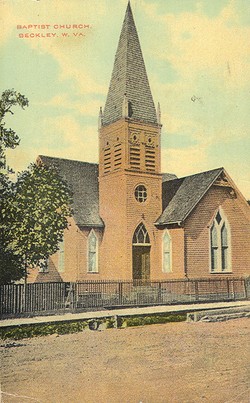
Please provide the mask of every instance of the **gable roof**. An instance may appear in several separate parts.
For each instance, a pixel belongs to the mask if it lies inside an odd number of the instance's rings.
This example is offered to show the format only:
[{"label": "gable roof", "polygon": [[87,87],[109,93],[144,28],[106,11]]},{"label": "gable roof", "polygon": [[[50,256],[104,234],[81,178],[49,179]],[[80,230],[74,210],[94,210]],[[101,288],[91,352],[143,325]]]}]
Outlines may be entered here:
[{"label": "gable roof", "polygon": [[208,171],[185,177],[166,181],[162,185],[162,192],[163,212],[155,224],[160,225],[173,224],[182,223],[192,211],[214,182],[224,170],[223,168],[220,168]]},{"label": "gable roof", "polygon": [[177,179],[177,176],[175,174],[169,173],[162,173],[162,182],[169,181],[175,179]]},{"label": "gable roof", "polygon": [[98,164],[84,162],[59,158],[57,158],[40,155],[38,158],[45,164],[54,166],[58,169],[59,173],[68,184],[73,193],[73,214],[76,224],[80,226],[103,227],[104,225],[99,215],[99,199],[98,176]]},{"label": "gable roof", "polygon": [[122,118],[123,114],[123,104],[125,94],[126,99],[129,104],[129,117],[149,123],[157,123],[157,119],[156,112],[149,84],[144,62],[139,40],[135,24],[130,5],[128,4],[118,44],[108,93],[103,115],[102,120],[103,125],[107,125]]}]

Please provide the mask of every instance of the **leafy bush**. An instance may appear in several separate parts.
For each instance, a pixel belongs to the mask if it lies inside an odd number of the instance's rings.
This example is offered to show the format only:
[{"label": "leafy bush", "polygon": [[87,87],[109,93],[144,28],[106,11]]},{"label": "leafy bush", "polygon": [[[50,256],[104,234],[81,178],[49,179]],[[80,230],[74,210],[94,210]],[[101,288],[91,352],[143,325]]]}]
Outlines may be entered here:
[{"label": "leafy bush", "polygon": [[166,323],[175,322],[185,321],[186,320],[186,316],[185,314],[177,315],[173,314],[169,314],[167,315],[163,315],[155,316],[157,315],[147,316],[131,317],[124,319],[124,321],[128,327],[133,326],[140,326],[154,324],[162,324]]},{"label": "leafy bush", "polygon": [[29,338],[33,337],[50,335],[55,334],[61,335],[65,334],[76,333],[82,331],[87,325],[87,323],[83,321],[78,321],[76,322],[69,322],[50,324],[32,325],[28,325],[11,328],[0,329],[0,338],[4,340],[9,339],[19,340],[25,338]]},{"label": "leafy bush", "polygon": [[[26,325],[15,327],[4,328],[0,329],[0,337],[2,340],[11,339],[18,340],[26,338],[56,334],[60,335],[69,334],[80,332],[89,327],[88,325],[92,321],[76,321],[74,322],[64,322],[35,325]],[[103,321],[106,325],[106,328],[115,328],[117,324],[118,328],[124,327],[141,326],[153,324],[161,324],[173,322],[186,321],[186,314],[169,314],[167,315],[151,315],[124,317],[120,316],[116,317],[112,317],[97,321],[99,326]]]}]

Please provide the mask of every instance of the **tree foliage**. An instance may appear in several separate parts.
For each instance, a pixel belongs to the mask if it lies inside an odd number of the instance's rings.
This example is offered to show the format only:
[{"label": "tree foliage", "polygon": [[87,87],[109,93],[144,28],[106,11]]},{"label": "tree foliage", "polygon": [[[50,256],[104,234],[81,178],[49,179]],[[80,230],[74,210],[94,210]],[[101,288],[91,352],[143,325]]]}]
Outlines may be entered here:
[{"label": "tree foliage", "polygon": [[19,137],[15,131],[10,128],[6,128],[4,120],[7,114],[14,114],[12,107],[19,106],[23,109],[28,106],[28,99],[23,95],[19,93],[12,89],[4,91],[0,99],[0,169],[4,165],[5,151],[6,148],[14,148],[18,145],[20,141]]},{"label": "tree foliage", "polygon": [[2,213],[4,219],[8,220],[8,242],[14,254],[22,258],[23,262],[30,267],[42,267],[49,256],[57,251],[59,242],[62,241],[63,233],[64,229],[67,228],[67,219],[71,214],[71,194],[66,183],[60,176],[55,168],[51,166],[31,164],[30,167],[19,175],[16,183],[12,185],[12,190],[6,200],[5,206]]},{"label": "tree foliage", "polygon": [[3,216],[6,203],[11,193],[11,183],[8,179],[6,175],[0,174],[1,185],[0,208],[0,284],[6,284],[24,277],[25,273],[25,268],[22,261],[21,257],[15,255],[10,246],[8,240],[8,232],[9,228],[8,223],[8,218]]},{"label": "tree foliage", "polygon": [[[63,239],[63,232],[67,227],[68,223],[67,219],[71,214],[72,195],[67,184],[60,176],[55,167],[43,165],[31,164],[28,169],[18,175],[16,182],[11,182],[6,174],[0,173],[0,283],[7,283],[22,278],[26,273],[27,267],[43,267],[48,257],[57,251],[59,242]],[[24,109],[28,104],[27,98],[13,90],[4,91],[0,100],[0,169],[4,166],[5,148],[15,148],[19,143],[19,137],[13,129],[6,129],[4,119],[7,113],[13,114],[13,106],[19,106]]]}]

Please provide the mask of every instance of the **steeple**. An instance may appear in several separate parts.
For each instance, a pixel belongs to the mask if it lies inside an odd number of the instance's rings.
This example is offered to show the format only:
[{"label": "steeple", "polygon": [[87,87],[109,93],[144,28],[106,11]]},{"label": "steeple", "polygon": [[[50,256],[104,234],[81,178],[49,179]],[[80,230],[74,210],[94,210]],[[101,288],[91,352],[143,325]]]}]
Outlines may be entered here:
[{"label": "steeple", "polygon": [[[124,108],[127,109],[128,117],[137,120],[147,123],[153,123],[157,124],[157,119],[156,112],[149,84],[144,62],[139,40],[129,1],[127,8],[119,40],[112,74],[107,98],[103,116],[103,125],[107,125],[124,117]],[[124,104],[126,99],[127,105]]]}]

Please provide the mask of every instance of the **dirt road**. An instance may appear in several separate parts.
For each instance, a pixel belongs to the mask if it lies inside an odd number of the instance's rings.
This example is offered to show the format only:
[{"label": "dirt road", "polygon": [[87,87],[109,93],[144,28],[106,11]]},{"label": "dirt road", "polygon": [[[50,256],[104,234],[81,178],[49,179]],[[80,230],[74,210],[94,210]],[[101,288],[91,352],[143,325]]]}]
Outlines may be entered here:
[{"label": "dirt road", "polygon": [[[45,403],[80,403],[85,402],[110,403],[161,403],[207,402],[212,403],[248,403],[250,399],[250,351],[249,347],[250,333],[250,319],[240,319],[217,323],[174,323],[141,327],[100,331],[86,331],[77,334],[60,336],[49,336],[18,341],[13,344],[1,341],[1,378],[3,403],[26,403],[38,401]],[[6,393],[19,396],[11,396]]]}]

